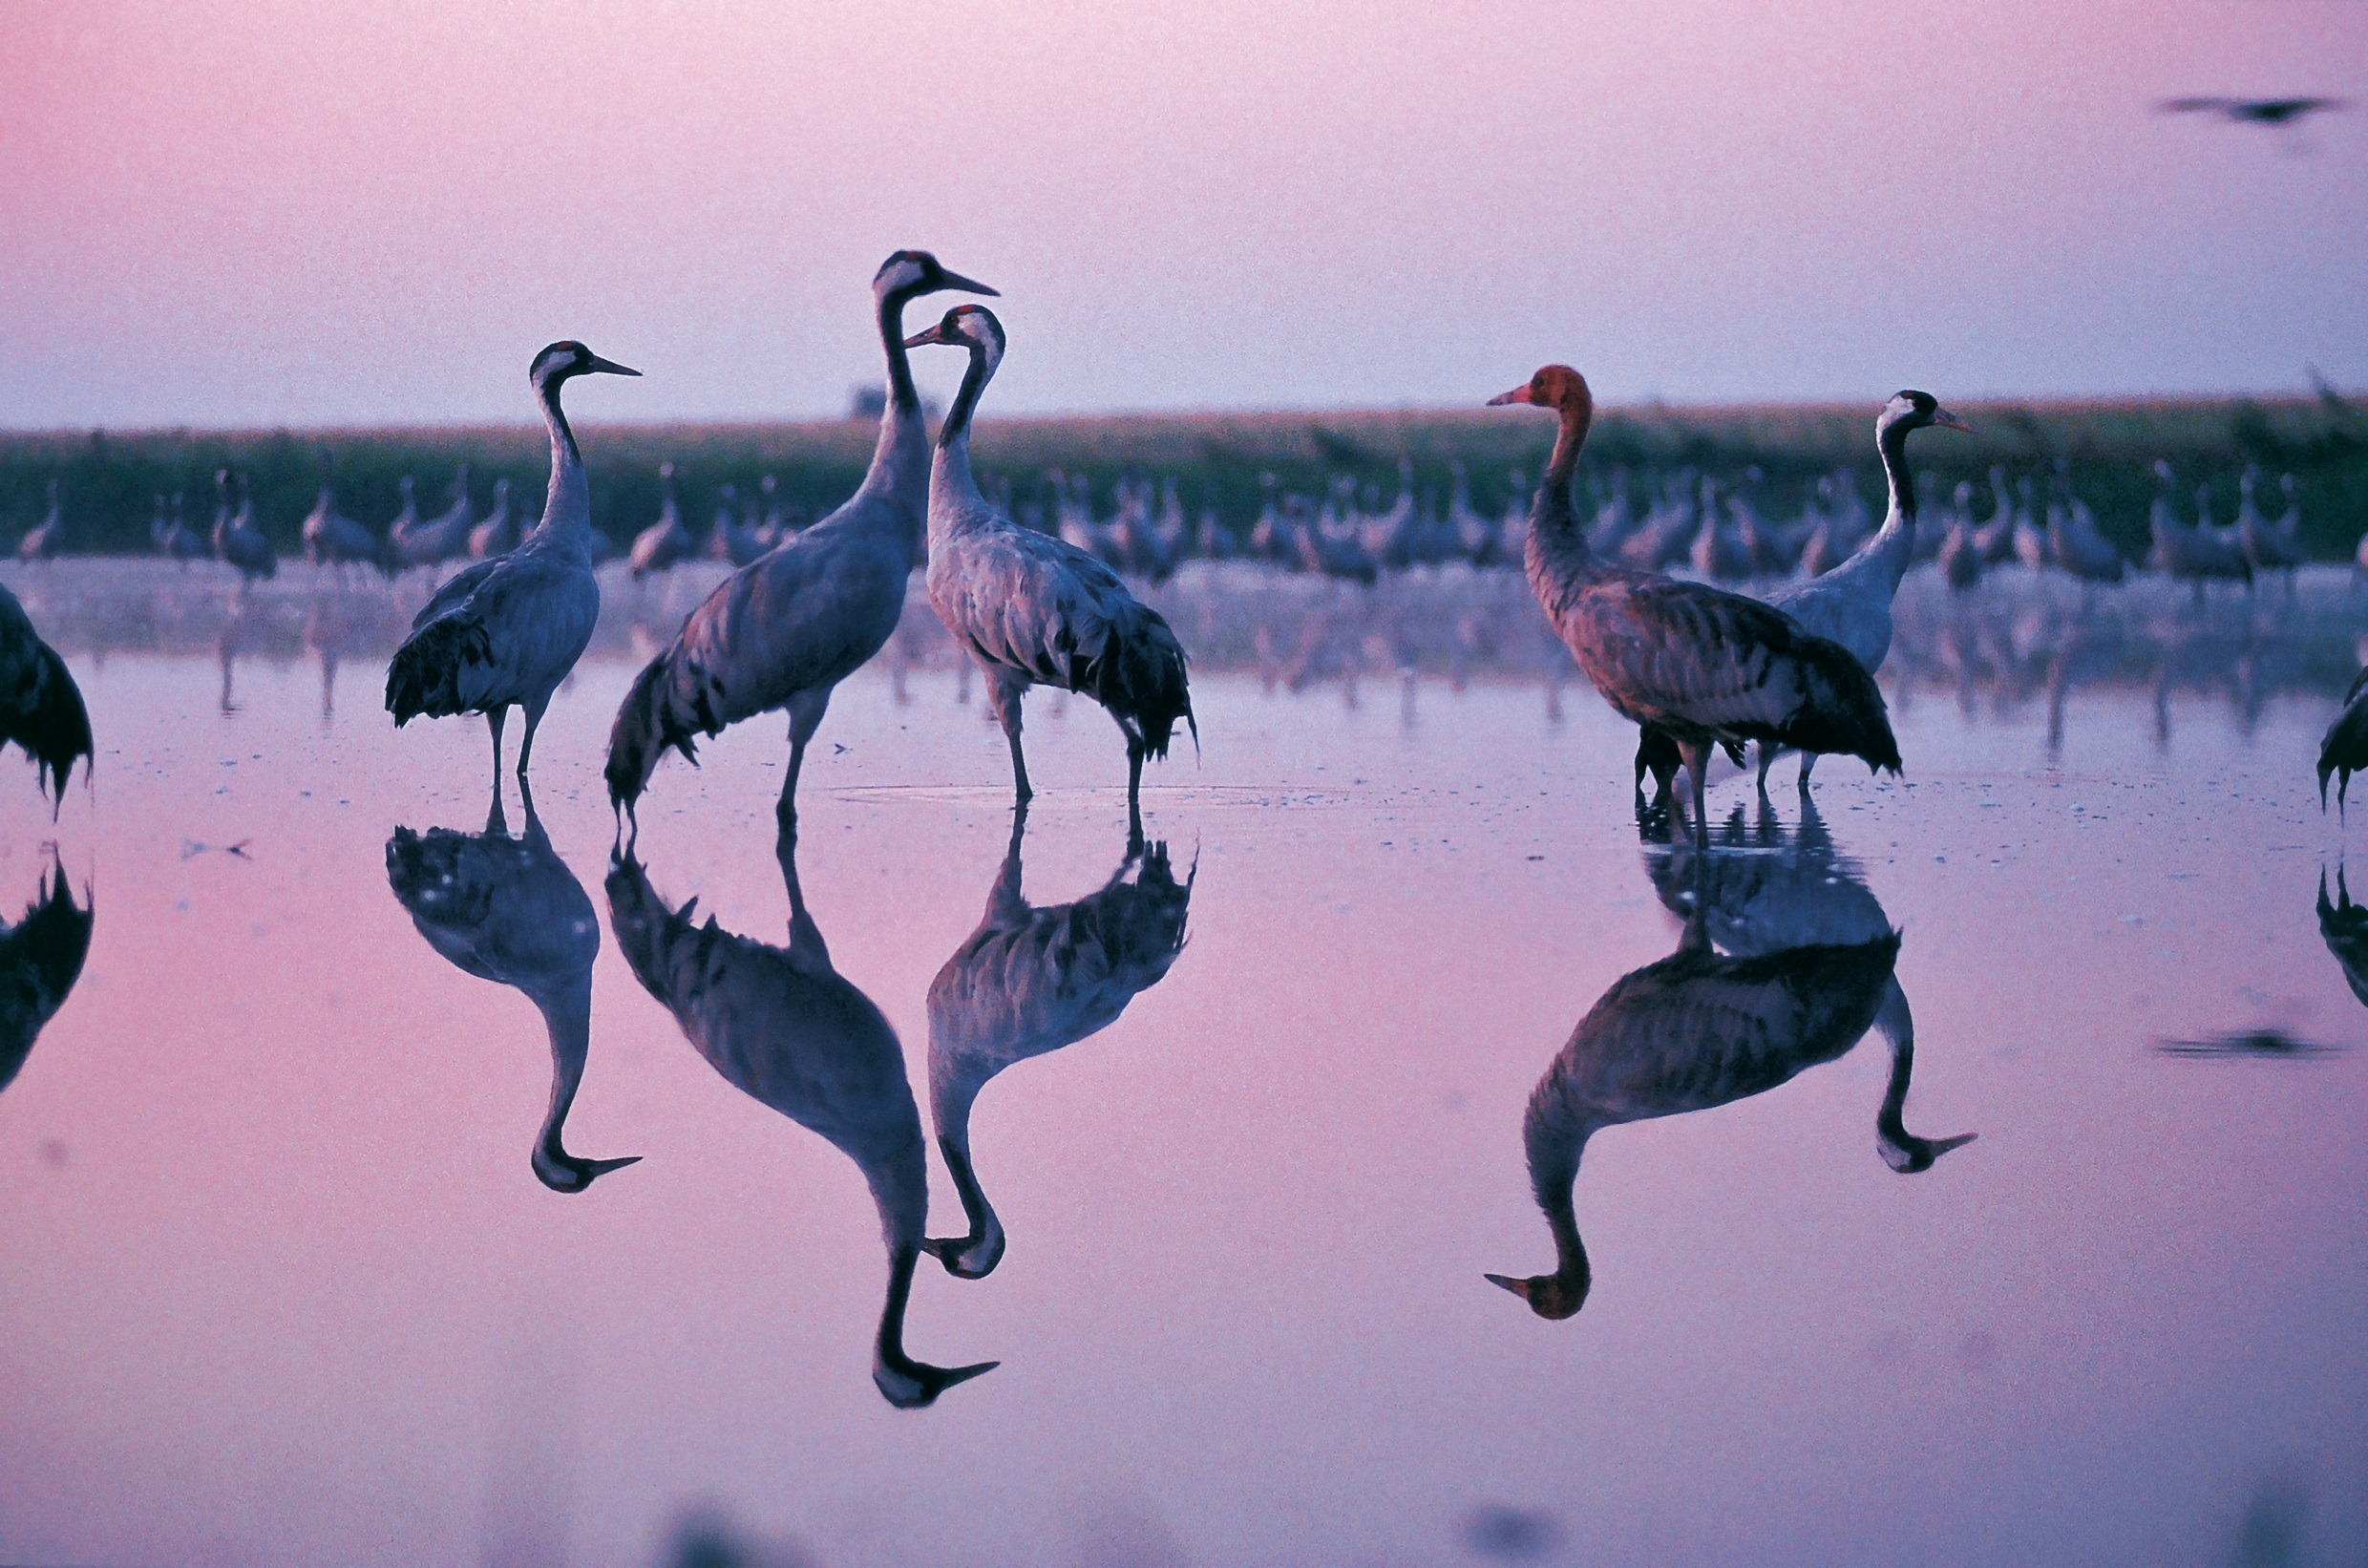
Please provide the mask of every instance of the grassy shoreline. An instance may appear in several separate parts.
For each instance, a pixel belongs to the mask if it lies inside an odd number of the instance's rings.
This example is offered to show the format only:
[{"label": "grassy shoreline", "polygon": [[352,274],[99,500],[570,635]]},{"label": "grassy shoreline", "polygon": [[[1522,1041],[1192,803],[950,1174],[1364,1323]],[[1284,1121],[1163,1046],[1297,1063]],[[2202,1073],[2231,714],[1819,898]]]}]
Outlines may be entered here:
[{"label": "grassy shoreline", "polygon": [[[397,478],[413,474],[422,514],[442,512],[458,464],[469,461],[480,513],[499,477],[531,502],[546,479],[547,446],[539,424],[280,430],[0,433],[0,538],[11,541],[42,518],[50,477],[61,479],[77,549],[97,553],[144,552],[155,494],[184,493],[193,525],[211,522],[213,470],[226,464],[250,475],[264,529],[287,552],[325,480],[346,513],[380,529],[397,509]],[[2042,474],[2061,459],[2081,495],[2126,547],[2143,550],[2156,458],[2173,462],[2187,517],[2197,483],[2210,483],[2219,521],[2232,517],[2237,475],[2249,464],[2299,479],[2307,541],[2322,558],[2347,557],[2368,519],[2368,415],[2331,392],[2318,396],[1985,400],[1957,404],[1977,434],[1919,437],[1912,460],[1945,487],[2001,464],[2014,474]],[[1393,491],[1400,458],[1413,462],[1416,487],[1445,496],[1452,462],[1468,465],[1475,506],[1498,511],[1539,468],[1551,442],[1551,423],[1533,414],[1477,409],[1030,417],[981,420],[975,449],[984,474],[1008,477],[1023,499],[1052,471],[1085,475],[1105,505],[1113,482],[1131,470],[1175,477],[1191,513],[1212,504],[1237,528],[1257,515],[1267,472],[1287,489],[1316,495],[1338,475]],[[862,474],[877,428],[866,420],[579,425],[594,487],[595,523],[622,543],[657,515],[659,461],[680,465],[687,522],[703,534],[726,483],[750,497],[765,473],[777,475],[781,497],[814,516],[842,500]],[[1818,477],[1847,464],[1871,505],[1880,503],[1870,402],[1709,406],[1625,405],[1603,410],[1588,447],[1588,470],[1761,472],[1761,506],[1773,516],[1793,516]]]}]

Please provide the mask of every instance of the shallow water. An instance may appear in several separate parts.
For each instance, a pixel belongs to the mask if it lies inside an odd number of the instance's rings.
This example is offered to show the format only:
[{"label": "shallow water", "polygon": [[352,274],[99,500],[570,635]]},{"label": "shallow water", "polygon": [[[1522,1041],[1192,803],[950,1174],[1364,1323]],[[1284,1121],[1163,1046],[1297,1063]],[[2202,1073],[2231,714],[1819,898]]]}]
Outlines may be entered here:
[{"label": "shallow water", "polygon": [[[1388,657],[1370,605],[1322,602],[1348,662],[1294,680],[1254,659],[1208,658],[1196,687],[1205,752],[1152,768],[1145,824],[1166,861],[1129,861],[1116,734],[1088,704],[1030,699],[1031,810],[1013,867],[1004,747],[953,672],[920,657],[843,687],[808,767],[793,873],[811,925],[795,931],[772,823],[783,733],[753,725],[659,773],[631,865],[614,875],[597,757],[633,652],[621,634],[555,704],[536,752],[537,842],[510,786],[502,842],[463,844],[487,825],[483,727],[387,724],[366,644],[326,683],[318,642],[224,665],[204,635],[66,639],[102,740],[97,777],[53,827],[26,769],[0,765],[0,913],[14,921],[56,857],[95,914],[86,963],[0,1102],[0,1558],[87,1563],[641,1563],[676,1560],[700,1529],[820,1562],[1306,1562],[2356,1561],[2368,1547],[2362,1011],[2336,952],[2368,946],[2318,895],[2345,838],[2316,809],[2310,764],[2356,633],[2325,583],[2300,609],[1998,597],[1931,611],[1974,656],[1911,638],[1892,684],[1907,781],[1828,764],[1808,819],[1781,763],[1772,822],[1723,776],[1706,866],[1634,817],[1625,725],[1515,658]],[[902,1338],[923,1364],[998,1367],[908,1411],[875,1386],[873,1339],[920,1154],[930,1237],[961,1236],[965,1211],[934,1135],[986,1066],[1031,1049],[976,1095],[971,1155],[1008,1248],[982,1281],[920,1258]],[[569,1194],[539,1182],[533,1157],[570,1007],[590,936],[588,1053],[563,1139],[569,1158],[642,1157]],[[1550,1275],[1558,1254],[1547,1213],[1585,1133],[1573,1206],[1593,1279],[1581,1311],[1551,1322],[1484,1278]],[[167,622],[220,627],[228,600],[166,585]],[[1512,629],[1519,604],[1490,583],[1460,596]]]}]

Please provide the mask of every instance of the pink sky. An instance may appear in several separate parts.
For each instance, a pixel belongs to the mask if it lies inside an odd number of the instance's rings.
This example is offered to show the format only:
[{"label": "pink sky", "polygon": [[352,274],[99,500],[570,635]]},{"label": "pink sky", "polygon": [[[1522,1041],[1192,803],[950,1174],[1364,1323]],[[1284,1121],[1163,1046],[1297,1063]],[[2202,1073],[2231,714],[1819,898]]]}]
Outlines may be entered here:
[{"label": "pink sky", "polygon": [[583,400],[594,418],[763,417],[836,412],[851,382],[877,378],[864,286],[888,249],[917,244],[1002,288],[1013,347],[990,411],[1463,404],[1501,390],[1546,358],[1574,361],[1612,398],[1873,397],[1907,383],[1958,394],[2300,388],[2308,362],[2342,384],[2368,382],[2368,113],[2322,117],[2298,137],[2149,114],[2154,99],[2188,93],[2363,95],[2368,8],[2346,0],[1912,5],[1814,0],[1765,8],[1659,0],[1592,5],[990,5],[953,0],[802,5],[77,4],[0,11],[0,427],[291,424],[526,417],[523,368],[543,341],[571,334],[649,373]]}]

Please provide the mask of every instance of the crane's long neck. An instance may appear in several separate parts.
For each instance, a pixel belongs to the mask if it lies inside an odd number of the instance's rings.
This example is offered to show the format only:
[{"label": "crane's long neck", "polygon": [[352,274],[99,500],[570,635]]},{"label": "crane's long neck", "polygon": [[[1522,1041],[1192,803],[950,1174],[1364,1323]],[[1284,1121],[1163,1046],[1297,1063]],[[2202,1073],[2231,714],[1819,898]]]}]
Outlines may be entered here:
[{"label": "crane's long neck", "polygon": [[562,1137],[565,1119],[579,1091],[588,1057],[591,1001],[591,974],[589,968],[557,994],[532,996],[544,1019],[554,1064],[550,1096],[538,1145],[546,1157],[564,1158]]},{"label": "crane's long neck", "polygon": [[1533,575],[1543,569],[1557,569],[1561,574],[1596,575],[1604,568],[1588,544],[1571,493],[1579,456],[1592,423],[1593,406],[1590,392],[1582,385],[1566,393],[1558,408],[1559,424],[1553,453],[1533,501],[1527,561]]},{"label": "crane's long neck", "polygon": [[571,547],[589,561],[591,532],[588,485],[577,442],[560,406],[560,391],[564,378],[555,375],[544,378],[536,388],[551,438],[551,476],[541,519],[522,545]]},{"label": "crane's long neck", "polygon": [[1878,430],[1878,449],[1887,477],[1888,502],[1885,521],[1864,552],[1880,565],[1891,588],[1894,590],[1913,559],[1917,512],[1913,479],[1905,459],[1905,442],[1911,427],[1905,419],[1894,419]]},{"label": "crane's long neck", "polygon": [[925,424],[901,329],[902,310],[914,294],[907,290],[888,289],[879,295],[876,310],[886,364],[888,392],[875,451],[860,491],[891,499],[909,519],[911,542],[918,549],[921,538],[931,465]]},{"label": "crane's long neck", "polygon": [[985,501],[973,475],[969,451],[970,425],[979,401],[995,369],[995,357],[985,345],[972,341],[969,346],[969,363],[954,401],[941,428],[936,457],[931,470],[929,514],[933,529],[942,518],[949,525],[960,513],[984,511]]}]

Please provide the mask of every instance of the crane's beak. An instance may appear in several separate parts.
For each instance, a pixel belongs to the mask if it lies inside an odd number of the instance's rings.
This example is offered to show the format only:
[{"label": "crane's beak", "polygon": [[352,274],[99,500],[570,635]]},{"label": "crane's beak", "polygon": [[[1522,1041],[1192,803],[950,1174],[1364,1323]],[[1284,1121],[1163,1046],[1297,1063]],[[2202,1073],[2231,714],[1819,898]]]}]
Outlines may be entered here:
[{"label": "crane's beak", "polygon": [[638,377],[643,373],[638,371],[594,355],[586,369],[588,372],[603,372],[633,377]]},{"label": "crane's beak", "polygon": [[955,289],[991,297],[1001,297],[1000,291],[990,286],[947,270],[941,270],[942,281],[940,286],[941,289]]},{"label": "crane's beak", "polygon": [[584,1160],[586,1185],[597,1177],[638,1162],[643,1156],[624,1156],[616,1158]]},{"label": "crane's beak", "polygon": [[936,344],[943,344],[949,341],[943,334],[941,322],[905,339],[903,346],[908,348]]},{"label": "crane's beak", "polygon": [[1958,416],[1944,407],[1935,410],[1934,423],[1936,427],[1951,429],[1969,434],[1973,434],[1973,428]]},{"label": "crane's beak", "polygon": [[1530,404],[1533,402],[1530,386],[1526,384],[1489,399],[1487,405],[1492,407],[1518,404]]}]

